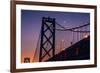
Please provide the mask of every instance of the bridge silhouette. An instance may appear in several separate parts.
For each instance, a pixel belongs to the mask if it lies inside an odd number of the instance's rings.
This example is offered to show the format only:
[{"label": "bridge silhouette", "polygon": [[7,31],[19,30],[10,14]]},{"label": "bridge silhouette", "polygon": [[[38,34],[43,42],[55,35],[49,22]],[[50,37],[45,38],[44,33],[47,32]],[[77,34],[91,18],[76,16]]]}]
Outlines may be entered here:
[{"label": "bridge silhouette", "polygon": [[[43,17],[42,20],[41,30],[40,31],[38,40],[37,45],[35,52],[33,56],[33,62],[41,62],[54,61],[75,60],[81,60],[90,59],[90,30],[89,32],[90,28],[90,23],[84,23],[82,26],[82,24],[78,26],[72,27],[70,28],[63,26],[57,22],[55,18],[45,17]],[[70,26],[69,24],[68,26]]]}]

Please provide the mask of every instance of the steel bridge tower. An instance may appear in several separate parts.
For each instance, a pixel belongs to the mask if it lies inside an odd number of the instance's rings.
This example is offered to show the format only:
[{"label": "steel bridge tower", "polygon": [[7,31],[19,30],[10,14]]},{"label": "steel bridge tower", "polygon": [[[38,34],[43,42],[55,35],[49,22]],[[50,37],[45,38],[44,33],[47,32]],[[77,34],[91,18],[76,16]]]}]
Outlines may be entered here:
[{"label": "steel bridge tower", "polygon": [[40,43],[40,47],[39,58],[39,62],[43,61],[43,60],[48,54],[49,58],[54,56],[55,54],[55,18],[45,17],[43,17],[42,20],[41,32],[41,36],[40,40],[41,38]]}]

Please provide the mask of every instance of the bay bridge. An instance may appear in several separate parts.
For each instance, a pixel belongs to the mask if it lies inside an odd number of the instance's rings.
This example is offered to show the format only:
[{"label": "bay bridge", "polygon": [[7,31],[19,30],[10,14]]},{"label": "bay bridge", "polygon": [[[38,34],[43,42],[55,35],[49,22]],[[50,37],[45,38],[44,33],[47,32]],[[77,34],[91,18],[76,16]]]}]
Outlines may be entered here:
[{"label": "bay bridge", "polygon": [[85,23],[78,26],[73,27],[69,28],[66,27],[61,24],[57,23],[60,21],[58,21],[54,18],[48,17],[42,17],[42,22],[41,29],[40,31],[38,40],[37,45],[35,52],[33,56],[33,62],[40,62],[55,61],[76,60],[81,60],[90,59],[90,23]]}]

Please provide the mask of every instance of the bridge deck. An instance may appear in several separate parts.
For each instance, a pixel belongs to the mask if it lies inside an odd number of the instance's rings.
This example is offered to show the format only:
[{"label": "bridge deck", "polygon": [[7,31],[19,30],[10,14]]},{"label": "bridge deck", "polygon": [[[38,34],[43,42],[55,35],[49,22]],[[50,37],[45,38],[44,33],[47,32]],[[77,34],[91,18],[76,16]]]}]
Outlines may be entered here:
[{"label": "bridge deck", "polygon": [[46,61],[59,61],[72,60],[83,60],[90,59],[90,37],[88,37],[84,39],[79,41],[79,42],[76,43],[62,51],[51,58]]}]

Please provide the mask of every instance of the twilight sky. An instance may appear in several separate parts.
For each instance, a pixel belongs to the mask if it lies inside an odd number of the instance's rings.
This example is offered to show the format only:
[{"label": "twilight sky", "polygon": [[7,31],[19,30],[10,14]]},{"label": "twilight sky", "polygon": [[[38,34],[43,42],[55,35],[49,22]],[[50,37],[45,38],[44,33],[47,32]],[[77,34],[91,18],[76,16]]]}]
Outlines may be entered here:
[{"label": "twilight sky", "polygon": [[[34,55],[34,51],[37,49],[35,49],[37,44],[37,41],[39,37],[40,30],[42,23],[41,25],[42,21],[42,17],[49,17],[54,18],[56,19],[56,23],[57,22],[63,26],[67,27],[65,28],[70,28],[85,24],[90,22],[90,14],[88,13],[84,13],[68,12],[61,12],[47,11],[43,11],[27,10],[21,10],[21,50],[22,48],[21,53],[22,63],[24,59],[24,57],[30,57],[31,61],[32,61]],[[59,35],[61,35],[60,33]]]}]

